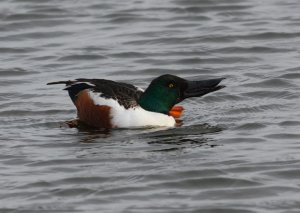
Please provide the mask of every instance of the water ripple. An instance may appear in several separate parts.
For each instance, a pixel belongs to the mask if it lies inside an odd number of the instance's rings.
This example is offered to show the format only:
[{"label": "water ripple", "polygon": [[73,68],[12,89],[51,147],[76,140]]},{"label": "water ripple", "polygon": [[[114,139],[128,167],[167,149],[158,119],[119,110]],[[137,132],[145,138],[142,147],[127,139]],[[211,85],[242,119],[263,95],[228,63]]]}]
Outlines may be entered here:
[{"label": "water ripple", "polygon": [[[283,1],[198,0],[134,1],[79,1],[1,0],[0,5],[0,154],[0,212],[150,212],[255,213],[259,212],[288,213],[299,213],[299,164],[299,128],[300,124],[299,101],[299,53],[300,33],[299,2],[295,0]],[[168,73],[191,79],[227,77],[223,83],[226,88],[199,98],[190,98],[180,103],[185,109],[182,126],[175,128],[153,128],[102,130],[69,128],[63,122],[76,118],[76,109],[63,87],[47,87],[46,82],[81,78],[105,78],[135,84],[145,89],[153,78]]]}]

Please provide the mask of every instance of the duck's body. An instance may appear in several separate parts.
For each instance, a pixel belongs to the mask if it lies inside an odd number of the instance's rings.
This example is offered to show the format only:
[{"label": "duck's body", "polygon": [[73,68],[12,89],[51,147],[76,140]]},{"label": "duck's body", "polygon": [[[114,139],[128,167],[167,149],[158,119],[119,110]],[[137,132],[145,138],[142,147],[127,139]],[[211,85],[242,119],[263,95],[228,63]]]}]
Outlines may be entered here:
[{"label": "duck's body", "polygon": [[75,103],[78,113],[78,118],[83,122],[91,126],[99,128],[122,128],[131,127],[154,126],[168,126],[170,127],[175,125],[175,119],[171,116],[166,115],[161,113],[153,112],[145,110],[140,106],[133,100],[131,100],[124,105],[122,101],[117,99],[111,98],[107,98],[103,97],[101,93],[97,93],[91,90],[84,90],[79,93]]},{"label": "duck's body", "polygon": [[[199,96],[222,88],[222,86],[217,86],[222,79],[215,79],[201,82],[207,87],[202,87],[200,91],[196,91],[199,85],[195,86],[198,82],[194,81],[189,84],[184,79],[171,75],[163,75],[153,80],[150,85],[145,91],[130,84],[102,79],[77,79],[73,81],[63,81],[48,83],[51,84],[66,84],[65,90],[68,90],[70,96],[77,109],[78,119],[82,122],[92,127],[109,129],[110,128],[125,128],[134,127],[159,126],[174,127],[176,124],[176,119],[182,115],[183,108],[179,106],[173,106],[185,98],[190,97]],[[189,87],[192,83],[193,85]]]}]

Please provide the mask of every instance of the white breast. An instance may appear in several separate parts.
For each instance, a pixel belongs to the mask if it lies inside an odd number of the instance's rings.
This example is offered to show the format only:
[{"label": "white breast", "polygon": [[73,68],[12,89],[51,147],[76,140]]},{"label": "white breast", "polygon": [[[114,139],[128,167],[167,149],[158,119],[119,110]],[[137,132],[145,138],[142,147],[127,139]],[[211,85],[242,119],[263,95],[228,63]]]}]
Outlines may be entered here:
[{"label": "white breast", "polygon": [[174,127],[176,123],[174,117],[170,116],[160,113],[152,112],[145,110],[139,106],[134,108],[126,109],[122,106],[115,100],[111,99],[107,99],[100,97],[100,93],[94,93],[90,91],[89,95],[96,105],[106,105],[111,107],[111,111],[112,123],[113,127],[121,128],[138,127],[155,126]]}]

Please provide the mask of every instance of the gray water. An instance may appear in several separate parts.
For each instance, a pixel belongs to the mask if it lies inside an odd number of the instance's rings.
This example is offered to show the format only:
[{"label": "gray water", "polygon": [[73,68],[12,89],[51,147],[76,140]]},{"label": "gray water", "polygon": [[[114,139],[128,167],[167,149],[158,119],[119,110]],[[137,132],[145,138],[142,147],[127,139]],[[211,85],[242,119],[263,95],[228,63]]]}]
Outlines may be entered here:
[{"label": "gray water", "polygon": [[[0,6],[0,212],[127,212],[148,212],[255,213],[300,213],[300,89],[300,2],[296,0],[243,0],[147,0],[143,1],[59,0],[46,1],[34,0],[1,0]],[[182,103],[186,110],[183,117],[184,126],[172,129],[124,129],[105,132],[72,129],[62,125],[64,121],[76,118],[76,111],[67,94],[60,86],[45,86],[50,81],[74,79],[79,77],[102,78],[124,81],[145,88],[153,78],[166,73],[188,78],[226,77],[224,89],[201,98],[193,98]]]}]

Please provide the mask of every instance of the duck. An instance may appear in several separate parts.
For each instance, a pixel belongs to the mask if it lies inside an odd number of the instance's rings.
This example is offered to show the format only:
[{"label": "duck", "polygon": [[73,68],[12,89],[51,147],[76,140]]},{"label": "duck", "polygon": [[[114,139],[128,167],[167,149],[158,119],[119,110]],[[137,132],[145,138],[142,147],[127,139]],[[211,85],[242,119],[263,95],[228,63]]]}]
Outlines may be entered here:
[{"label": "duck", "polygon": [[73,80],[51,82],[46,85],[63,84],[77,110],[77,114],[78,120],[88,126],[99,129],[129,128],[152,127],[175,127],[179,122],[185,108],[177,104],[188,98],[196,97],[200,97],[207,94],[221,89],[226,87],[218,84],[225,78],[218,78],[202,80],[189,80],[170,74],[165,74],[153,79],[147,88],[144,90],[131,84],[104,79],[96,79],[80,78]]}]

